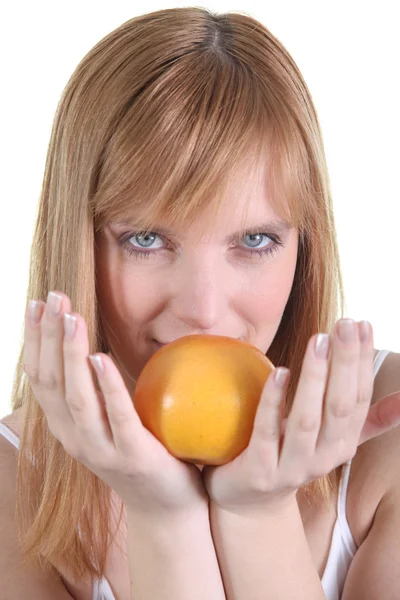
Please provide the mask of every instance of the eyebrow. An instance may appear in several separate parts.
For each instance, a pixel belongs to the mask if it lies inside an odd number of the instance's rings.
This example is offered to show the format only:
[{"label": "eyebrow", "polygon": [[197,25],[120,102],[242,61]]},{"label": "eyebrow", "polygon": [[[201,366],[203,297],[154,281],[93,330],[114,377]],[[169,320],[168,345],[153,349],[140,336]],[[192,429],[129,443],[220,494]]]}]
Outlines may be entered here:
[{"label": "eyebrow", "polygon": [[[293,228],[288,222],[277,219],[273,219],[247,227],[245,227],[239,230],[226,236],[224,242],[227,243],[242,235],[247,234],[253,235],[259,233],[276,233],[282,236]],[[171,229],[161,226],[157,226],[155,225],[148,229],[135,227],[134,221],[124,220],[119,220],[114,222],[117,226],[127,226],[137,231],[143,232],[144,231],[153,231],[165,236],[175,238],[177,237],[177,233]]]}]

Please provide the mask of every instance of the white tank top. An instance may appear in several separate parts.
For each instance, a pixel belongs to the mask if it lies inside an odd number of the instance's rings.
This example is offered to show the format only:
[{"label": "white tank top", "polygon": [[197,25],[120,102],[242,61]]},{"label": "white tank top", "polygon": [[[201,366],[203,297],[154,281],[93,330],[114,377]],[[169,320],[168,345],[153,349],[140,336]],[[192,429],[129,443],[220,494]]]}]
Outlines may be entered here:
[{"label": "white tank top", "polygon": [[[348,570],[357,548],[351,533],[346,516],[346,500],[351,464],[351,460],[344,464],[338,493],[337,510],[337,519],[334,526],[330,549],[327,562],[321,582],[327,600],[340,600]],[[116,600],[107,579],[103,578],[94,582],[92,600]],[[0,422],[0,434],[10,441],[19,450],[19,439],[7,426]],[[377,354],[374,361],[374,380],[384,360],[390,351],[381,349]]]}]

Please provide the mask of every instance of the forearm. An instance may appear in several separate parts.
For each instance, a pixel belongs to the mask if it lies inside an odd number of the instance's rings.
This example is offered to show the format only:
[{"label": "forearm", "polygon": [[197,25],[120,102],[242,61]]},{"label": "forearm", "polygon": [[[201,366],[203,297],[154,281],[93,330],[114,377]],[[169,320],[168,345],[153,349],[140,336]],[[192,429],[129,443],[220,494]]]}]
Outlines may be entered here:
[{"label": "forearm", "polygon": [[127,510],[128,540],[128,554],[131,585],[131,600],[205,600],[225,600],[225,594],[211,533],[208,505],[196,513],[167,519],[159,517],[147,517]]},{"label": "forearm", "polygon": [[314,565],[305,534],[297,502],[278,514],[270,514],[266,511],[261,514],[247,517],[222,510],[211,502],[210,507],[210,520],[212,534],[224,583],[227,600],[326,600],[318,573]]}]

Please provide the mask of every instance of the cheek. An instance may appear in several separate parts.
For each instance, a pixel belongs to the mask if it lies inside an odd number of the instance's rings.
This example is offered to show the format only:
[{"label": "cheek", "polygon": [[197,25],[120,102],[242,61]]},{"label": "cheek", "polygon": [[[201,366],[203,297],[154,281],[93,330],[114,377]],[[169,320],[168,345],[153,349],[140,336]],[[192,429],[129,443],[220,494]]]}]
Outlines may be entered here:
[{"label": "cheek", "polygon": [[106,301],[109,317],[114,323],[118,322],[119,326],[126,325],[130,330],[134,326],[152,318],[152,312],[156,310],[157,303],[156,299],[159,295],[152,279],[148,277],[142,277],[136,272],[134,278],[129,272],[121,273],[115,276],[109,281]]},{"label": "cheek", "polygon": [[241,295],[241,304],[246,313],[249,322],[264,321],[268,321],[272,324],[275,321],[281,319],[283,313],[289,297],[293,282],[295,265],[280,265],[277,263],[274,268],[258,276],[247,289],[246,293]]},{"label": "cheek", "polygon": [[135,269],[129,268],[130,263],[115,249],[101,239],[98,243],[97,266],[97,294],[100,307],[106,323],[114,330],[118,330],[118,334],[127,333],[135,328],[135,324],[139,324],[147,318],[153,304],[152,300],[157,292],[154,285],[154,279],[145,275],[145,269]]},{"label": "cheek", "polygon": [[280,318],[286,305],[290,290],[280,285],[271,286],[266,291],[266,287],[260,285],[260,289],[254,289],[243,297],[241,302],[246,311],[250,322],[264,320],[273,321]]}]

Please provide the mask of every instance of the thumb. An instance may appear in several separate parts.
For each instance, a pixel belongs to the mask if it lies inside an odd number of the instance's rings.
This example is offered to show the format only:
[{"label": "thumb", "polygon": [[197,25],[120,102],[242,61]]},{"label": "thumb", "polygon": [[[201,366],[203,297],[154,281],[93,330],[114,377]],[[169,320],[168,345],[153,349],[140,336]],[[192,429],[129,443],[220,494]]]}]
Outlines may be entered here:
[{"label": "thumb", "polygon": [[400,389],[381,399],[370,407],[365,423],[360,436],[359,445],[392,429],[400,424]]}]

